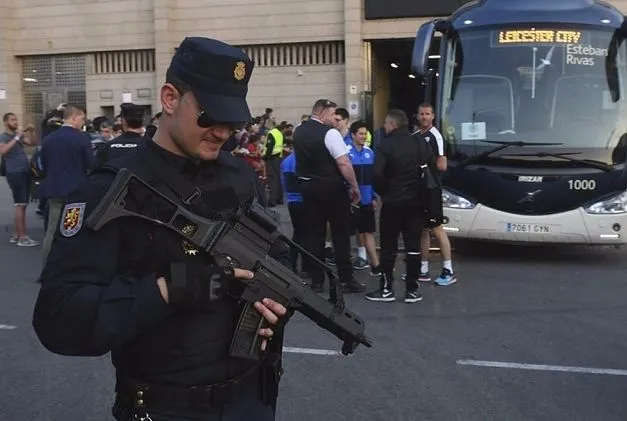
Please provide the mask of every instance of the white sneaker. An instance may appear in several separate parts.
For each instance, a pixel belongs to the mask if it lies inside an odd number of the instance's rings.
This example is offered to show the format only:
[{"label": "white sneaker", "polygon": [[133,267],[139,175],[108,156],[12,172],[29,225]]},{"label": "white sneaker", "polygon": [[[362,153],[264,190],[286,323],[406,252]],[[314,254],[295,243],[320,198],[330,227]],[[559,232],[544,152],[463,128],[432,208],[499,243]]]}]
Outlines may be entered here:
[{"label": "white sneaker", "polygon": [[17,242],[17,246],[24,247],[28,247],[39,246],[40,242],[34,240],[28,237],[20,238]]},{"label": "white sneaker", "polygon": [[13,234],[10,239],[10,243],[12,244],[16,244],[18,242],[19,238],[17,234]]}]

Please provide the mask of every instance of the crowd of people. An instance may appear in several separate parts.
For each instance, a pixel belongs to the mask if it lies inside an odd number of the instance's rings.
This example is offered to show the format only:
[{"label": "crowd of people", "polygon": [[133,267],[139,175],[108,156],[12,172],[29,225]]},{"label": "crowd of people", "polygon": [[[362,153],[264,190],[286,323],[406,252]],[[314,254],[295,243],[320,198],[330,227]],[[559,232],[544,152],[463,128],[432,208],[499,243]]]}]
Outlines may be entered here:
[{"label": "crowd of people", "polygon": [[[256,118],[225,144],[224,149],[244,159],[251,165],[267,188],[270,206],[281,205],[286,198],[293,229],[293,240],[327,263],[336,266],[346,292],[362,292],[366,287],[355,279],[352,271],[370,268],[370,274],[382,278],[380,289],[365,295],[371,301],[393,301],[393,271],[399,234],[403,232],[408,270],[401,279],[409,284],[404,301],[413,303],[423,298],[417,292],[417,282],[434,282],[442,287],[457,282],[452,265],[450,243],[443,227],[441,176],[447,170],[443,138],[434,125],[433,106],[424,103],[417,109],[415,126],[402,110],[391,110],[384,126],[375,131],[374,140],[367,124],[360,120],[351,122],[348,111],[327,100],[320,100],[314,106],[311,114],[303,115],[300,124],[294,126],[284,121],[277,124],[269,107],[264,115]],[[324,274],[292,251],[292,268],[304,278],[311,279],[312,289],[323,292]],[[439,277],[432,277],[429,262],[429,253],[432,235],[438,241],[443,259]],[[308,133],[314,140],[298,135],[318,129],[317,137]],[[427,170],[434,184],[425,186],[424,175]],[[376,243],[377,224],[380,232],[380,253]],[[350,253],[351,236],[356,246],[354,253]],[[303,156],[298,166],[298,149]],[[422,144],[430,147],[416,148]]]},{"label": "crowd of people", "polygon": [[[254,198],[271,208],[287,201],[295,242],[311,253],[306,255],[273,246],[267,254],[303,277],[317,293],[324,290],[327,270],[309,257],[335,265],[342,289],[353,294],[367,291],[353,271],[370,268],[371,274],[380,278],[379,286],[365,295],[369,301],[395,302],[394,270],[400,233],[404,237],[406,266],[404,303],[420,302],[419,281],[431,281],[428,264],[428,229],[436,234],[444,257],[442,274],[434,282],[446,286],[456,282],[446,238],[437,234],[443,223],[440,174],[447,169],[443,141],[433,124],[433,106],[424,103],[418,110],[419,131],[410,130],[410,120],[403,110],[389,109],[383,127],[371,133],[363,121],[350,122],[348,112],[329,99],[319,99],[298,125],[274,121],[272,110],[253,120],[245,96],[254,65],[241,49],[210,38],[191,37],[183,40],[173,57],[158,95],[163,112],[147,127],[143,127],[143,108],[123,103],[118,122],[97,121],[86,135],[86,111],[68,103],[48,118],[39,143],[32,127],[20,133],[16,115],[4,115],[5,132],[0,139],[0,150],[16,207],[15,233],[10,240],[19,246],[36,245],[25,233],[24,211],[29,199],[28,185],[33,175],[39,179],[39,199],[43,201],[48,227],[44,241],[41,286],[33,312],[33,327],[41,343],[51,351],[61,355],[100,356],[110,352],[116,371],[116,397],[112,413],[117,420],[140,419],[274,420],[281,375],[284,328],[294,311],[272,295],[251,303],[263,321],[252,343],[259,347],[259,360],[243,358],[231,348],[240,326],[249,324],[247,302],[239,286],[260,287],[254,282],[256,267],[220,266],[211,253],[166,226],[143,218],[122,217],[109,220],[98,229],[87,222],[112,186],[116,174],[123,168],[135,173],[154,189],[194,213],[207,216],[223,199],[215,191],[232,191],[234,207]],[[164,222],[172,217],[172,206],[161,197],[132,186],[125,190],[124,202],[136,212]],[[25,146],[41,146],[29,161]],[[358,248],[351,256],[351,239],[355,235]],[[380,248],[377,254],[375,235],[379,231]]]},{"label": "crowd of people", "polygon": [[[440,285],[449,285],[457,281],[452,267],[450,242],[443,228],[441,184],[434,188],[425,188],[416,184],[416,197],[401,198],[401,207],[423,217],[417,227],[396,226],[403,219],[397,210],[391,212],[395,198],[388,197],[387,214],[393,214],[393,218],[386,218],[381,201],[386,186],[400,182],[392,180],[394,171],[388,169],[377,186],[377,167],[384,164],[400,165],[388,150],[392,135],[407,132],[416,140],[431,146],[427,151],[433,154],[433,173],[439,181],[446,168],[446,161],[443,138],[434,126],[433,106],[422,104],[416,112],[415,127],[405,113],[393,109],[391,120],[372,134],[366,123],[360,120],[351,122],[348,110],[334,105],[321,107],[318,102],[310,114],[304,114],[297,126],[285,121],[277,122],[271,107],[231,135],[221,148],[246,161],[254,170],[267,193],[268,207],[282,205],[286,199],[296,242],[310,250],[328,264],[337,266],[344,288],[350,292],[362,292],[366,287],[355,279],[352,271],[370,269],[370,274],[384,279],[379,290],[365,297],[375,301],[392,301],[389,291],[393,274],[382,269],[396,254],[394,247],[398,234],[386,236],[387,232],[403,231],[409,271],[402,278],[405,282],[412,277],[414,256],[420,256],[417,282],[432,281],[428,258],[432,235],[437,239],[443,257],[442,272],[434,281]],[[96,168],[136,147],[144,136],[155,133],[161,113],[154,116],[149,125],[144,125],[144,107],[122,103],[120,113],[112,122],[101,116],[87,122],[84,110],[65,104],[47,114],[40,129],[42,142],[37,142],[33,126],[18,133],[16,115],[11,113],[4,116],[5,131],[0,140],[0,151],[15,204],[15,229],[10,241],[20,246],[36,246],[40,243],[27,236],[25,225],[25,209],[29,199],[29,191],[35,177],[39,204],[37,212],[44,218],[45,235],[43,253],[45,259],[66,197],[92,168]],[[314,174],[313,179],[325,179],[315,174],[331,160],[344,157],[344,167],[350,166],[361,199],[340,210],[342,206],[329,200],[344,196],[349,199],[349,193],[333,192],[337,183],[318,182],[313,190],[311,181],[297,165],[296,153],[299,129],[308,127],[313,122],[322,122],[326,137],[331,129],[342,142],[327,150],[303,151],[311,156],[301,160],[300,168],[316,165],[317,169],[303,171]],[[305,278],[311,279],[313,290],[322,291],[324,273],[311,270],[295,250],[292,254],[292,267]],[[345,176],[345,171],[330,168],[331,179],[339,174],[342,189],[351,191],[351,175]],[[39,146],[30,163],[23,146]],[[74,142],[49,142],[49,147],[43,147],[47,140],[56,138],[73,138]],[[305,204],[307,195],[316,205],[309,213]],[[376,230],[379,234],[381,252],[377,251]],[[330,143],[326,138],[317,142],[322,145]],[[356,247],[350,252],[351,236]],[[411,147],[402,154],[411,157]],[[385,228],[386,221],[393,221],[392,227]],[[417,156],[425,164],[429,157]],[[86,134],[89,142],[82,142]],[[303,194],[303,187],[310,192]],[[321,187],[318,193],[311,192]]]}]

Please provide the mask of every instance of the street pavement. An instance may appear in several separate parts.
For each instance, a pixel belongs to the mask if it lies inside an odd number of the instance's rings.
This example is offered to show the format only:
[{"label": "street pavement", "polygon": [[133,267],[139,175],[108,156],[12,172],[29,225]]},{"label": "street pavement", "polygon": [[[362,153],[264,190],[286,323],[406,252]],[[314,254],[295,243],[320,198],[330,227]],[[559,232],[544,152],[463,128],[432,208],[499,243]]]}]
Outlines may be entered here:
[{"label": "street pavement", "polygon": [[[423,301],[416,304],[367,302],[362,295],[347,296],[347,306],[366,319],[368,335],[375,341],[372,348],[359,347],[352,357],[337,356],[340,342],[308,320],[296,315],[287,327],[285,369],[281,389],[277,421],[365,420],[380,421],[440,420],[444,421],[529,420],[627,420],[627,304],[627,263],[624,249],[575,247],[521,247],[477,244],[454,255],[454,266],[460,282],[448,287],[422,285]],[[113,392],[113,375],[108,356],[97,358],[60,357],[45,350],[38,341],[31,326],[32,309],[39,286],[35,281],[40,270],[40,248],[19,248],[9,243],[13,205],[3,180],[0,184],[0,399],[0,421],[92,421],[109,419]],[[34,205],[27,214],[32,238],[43,239],[42,221],[34,213]],[[357,278],[375,288],[378,281],[365,271],[358,271]],[[439,271],[439,255],[433,254],[432,272]],[[404,291],[397,280],[398,295]],[[405,270],[399,264],[397,276]]]}]

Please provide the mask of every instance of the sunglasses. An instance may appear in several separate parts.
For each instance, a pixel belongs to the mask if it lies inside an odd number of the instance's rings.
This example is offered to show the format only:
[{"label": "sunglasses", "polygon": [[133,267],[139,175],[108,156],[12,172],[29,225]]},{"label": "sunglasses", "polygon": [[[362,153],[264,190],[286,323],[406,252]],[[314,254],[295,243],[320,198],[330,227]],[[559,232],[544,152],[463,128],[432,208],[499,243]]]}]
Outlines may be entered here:
[{"label": "sunglasses", "polygon": [[195,112],[197,120],[197,125],[202,128],[207,128],[218,125],[228,126],[231,131],[236,131],[240,130],[245,126],[246,122],[228,122],[230,123],[221,122],[211,118],[204,110],[199,111],[195,111],[193,106],[188,101],[185,96],[182,95],[183,101]]}]

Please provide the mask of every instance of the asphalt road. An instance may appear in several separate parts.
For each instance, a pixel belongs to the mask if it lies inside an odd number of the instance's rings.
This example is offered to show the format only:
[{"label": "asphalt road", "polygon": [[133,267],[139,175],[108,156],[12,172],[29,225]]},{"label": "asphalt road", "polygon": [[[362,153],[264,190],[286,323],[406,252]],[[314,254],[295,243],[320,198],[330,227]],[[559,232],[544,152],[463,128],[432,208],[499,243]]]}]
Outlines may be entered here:
[{"label": "asphalt road", "polygon": [[[367,320],[367,332],[376,341],[373,349],[359,348],[352,357],[287,352],[279,406],[278,421],[363,420],[440,420],[444,421],[529,420],[627,420],[627,303],[627,263],[624,249],[571,247],[509,247],[480,244],[454,256],[454,264],[460,283],[449,287],[423,286],[424,301],[413,304],[395,303],[383,304],[367,302],[362,296],[348,296],[347,305]],[[10,229],[0,229],[0,421],[92,421],[109,419],[114,376],[108,358],[71,358],[52,355],[40,345],[31,327],[31,313],[39,285],[34,282],[40,269],[40,248],[19,248],[8,243]],[[337,351],[340,343],[306,319],[295,316],[288,328],[286,347]],[[12,207],[4,181],[0,181],[0,228],[10,227]],[[30,235],[38,240],[43,236],[41,220],[34,215],[34,208],[29,210]],[[357,276],[374,287],[378,281],[362,271]],[[543,366],[511,367],[512,363]],[[626,370],[605,373],[599,369]],[[506,367],[485,367],[497,363]]]}]

